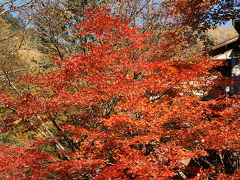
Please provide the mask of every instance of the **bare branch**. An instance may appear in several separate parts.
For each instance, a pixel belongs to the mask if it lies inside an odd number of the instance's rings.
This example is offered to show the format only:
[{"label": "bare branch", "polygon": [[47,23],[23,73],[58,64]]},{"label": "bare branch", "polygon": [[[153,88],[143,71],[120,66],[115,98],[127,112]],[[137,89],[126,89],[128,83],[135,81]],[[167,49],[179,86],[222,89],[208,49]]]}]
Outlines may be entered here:
[{"label": "bare branch", "polygon": [[[12,74],[24,71],[28,71],[33,69],[36,68],[41,67],[45,67],[53,65],[53,63],[45,63],[47,64],[43,64],[35,65],[31,67],[27,68],[19,69],[12,71],[8,72],[8,74]],[[2,73],[4,74],[0,74],[0,76],[4,76],[6,74]]]},{"label": "bare branch", "polygon": [[[35,128],[41,135],[47,139],[53,140],[56,144],[57,149],[61,150],[65,150],[65,148],[63,146],[56,138],[51,132],[46,124],[44,123],[39,115],[36,115],[38,120],[42,123],[41,124],[44,128],[48,134],[48,135],[43,132],[43,131],[33,124],[33,122],[32,122],[28,119],[25,120],[28,122],[29,122],[29,124]],[[15,113],[17,113],[17,110],[15,108],[7,106],[4,106],[9,109],[10,109]],[[64,154],[65,158],[68,158],[66,159],[70,160],[70,157],[68,155]],[[1,100],[0,103],[4,104]]]},{"label": "bare branch", "polygon": [[[54,140],[59,150],[65,150],[65,148],[63,146],[56,138],[51,132],[45,123],[44,123],[39,115],[37,115],[38,120],[39,120],[44,128],[50,136],[52,140]],[[65,155],[68,160],[70,160],[70,157],[67,155]]]},{"label": "bare branch", "polygon": [[0,3],[0,7],[3,7],[8,5],[9,4],[14,2],[15,1],[17,0],[10,0],[2,3]]},{"label": "bare branch", "polygon": [[4,64],[8,61],[12,54],[16,53],[16,51],[18,51],[21,47],[25,38],[26,31],[23,35],[23,36],[19,44],[19,46],[15,49],[10,51],[6,58],[5,59],[0,65],[0,67],[4,66]]},{"label": "bare branch", "polygon": [[4,74],[5,78],[7,81],[10,87],[19,95],[21,95],[21,93],[16,87],[10,80],[7,73],[3,67],[1,67],[2,70]]},{"label": "bare branch", "polygon": [[17,1],[15,0],[11,0],[7,1],[3,3],[0,4],[0,7],[3,7],[10,6],[4,10],[5,11],[0,12],[0,15],[2,15],[8,12],[10,12],[19,11],[20,9],[25,7],[31,4],[32,3],[36,2],[32,0],[31,0],[22,4],[17,6],[13,5],[13,2]]},{"label": "bare branch", "polygon": [[20,32],[17,32],[13,34],[6,38],[2,39],[0,39],[0,42],[3,42],[12,38],[18,34]]}]

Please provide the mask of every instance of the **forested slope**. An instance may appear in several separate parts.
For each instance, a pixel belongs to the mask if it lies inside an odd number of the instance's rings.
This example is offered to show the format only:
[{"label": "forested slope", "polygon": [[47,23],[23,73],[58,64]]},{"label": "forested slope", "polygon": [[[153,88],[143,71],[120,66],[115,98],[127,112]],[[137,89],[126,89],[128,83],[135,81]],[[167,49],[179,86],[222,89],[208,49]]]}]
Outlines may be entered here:
[{"label": "forested slope", "polygon": [[208,30],[207,34],[209,35],[210,39],[215,45],[219,43],[223,42],[232,38],[238,36],[238,34],[234,28],[233,26],[228,26],[230,27],[217,27],[216,29],[212,29]]}]

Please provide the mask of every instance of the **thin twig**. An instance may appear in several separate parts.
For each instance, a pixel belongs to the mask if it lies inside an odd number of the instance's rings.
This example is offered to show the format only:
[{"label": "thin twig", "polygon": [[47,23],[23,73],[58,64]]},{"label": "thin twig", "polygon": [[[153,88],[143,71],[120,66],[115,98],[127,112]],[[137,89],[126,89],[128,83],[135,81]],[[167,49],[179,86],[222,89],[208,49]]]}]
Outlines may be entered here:
[{"label": "thin twig", "polygon": [[[53,63],[45,63],[47,64],[43,64],[35,65],[31,67],[27,68],[19,69],[12,71],[8,72],[8,74],[13,74],[18,72],[27,71],[31,70],[38,67],[45,67],[53,65]],[[0,76],[3,76],[5,74],[0,74]]]},{"label": "thin twig", "polygon": [[4,68],[1,68],[4,74],[5,78],[7,81],[10,87],[20,96],[21,96],[21,92],[19,91],[18,90],[16,87],[10,80],[7,73]]}]

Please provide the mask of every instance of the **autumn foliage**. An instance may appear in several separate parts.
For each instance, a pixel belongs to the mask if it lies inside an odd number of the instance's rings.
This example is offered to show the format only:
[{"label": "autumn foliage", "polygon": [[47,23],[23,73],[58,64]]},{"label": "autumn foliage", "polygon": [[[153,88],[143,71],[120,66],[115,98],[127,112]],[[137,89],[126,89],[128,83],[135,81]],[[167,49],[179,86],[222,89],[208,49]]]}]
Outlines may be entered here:
[{"label": "autumn foliage", "polygon": [[[158,46],[148,43],[151,32],[142,33],[139,28],[130,28],[127,21],[118,16],[111,15],[109,10],[104,9],[89,9],[82,22],[77,25],[79,35],[87,37],[95,36],[85,44],[79,46],[86,46],[86,52],[77,54],[70,54],[67,60],[54,59],[55,66],[50,73],[43,74],[39,77],[27,76],[19,81],[26,84],[30,87],[20,96],[16,99],[11,99],[7,94],[0,94],[0,104],[7,112],[5,119],[1,120],[1,131],[9,131],[19,128],[29,131],[38,131],[41,137],[30,142],[23,149],[4,145],[0,147],[0,176],[5,178],[36,179],[75,179],[171,179],[178,176],[179,172],[185,168],[181,160],[192,158],[195,159],[208,156],[208,150],[213,150],[220,153],[224,151],[234,152],[238,150],[240,144],[239,119],[239,104],[237,99],[222,97],[207,101],[202,101],[193,92],[201,90],[208,91],[217,81],[210,75],[215,64],[198,52],[194,52],[186,56],[169,56],[183,49],[191,41],[185,37],[167,31]],[[206,177],[210,175],[224,177],[225,173],[221,171],[221,167],[212,167],[208,169],[199,169],[196,178]]]}]

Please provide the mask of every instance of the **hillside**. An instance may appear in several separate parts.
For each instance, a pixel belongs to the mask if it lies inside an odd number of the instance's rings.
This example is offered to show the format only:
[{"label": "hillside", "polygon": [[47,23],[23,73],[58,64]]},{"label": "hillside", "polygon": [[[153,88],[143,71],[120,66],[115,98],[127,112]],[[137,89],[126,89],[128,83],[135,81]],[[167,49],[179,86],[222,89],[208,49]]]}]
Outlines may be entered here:
[{"label": "hillside", "polygon": [[207,32],[208,36],[209,34],[210,40],[212,40],[214,44],[217,44],[232,38],[238,35],[238,34],[234,28],[235,27],[232,26],[228,27],[218,27],[215,29],[211,29]]}]

